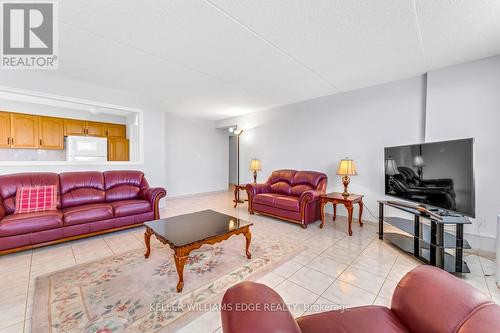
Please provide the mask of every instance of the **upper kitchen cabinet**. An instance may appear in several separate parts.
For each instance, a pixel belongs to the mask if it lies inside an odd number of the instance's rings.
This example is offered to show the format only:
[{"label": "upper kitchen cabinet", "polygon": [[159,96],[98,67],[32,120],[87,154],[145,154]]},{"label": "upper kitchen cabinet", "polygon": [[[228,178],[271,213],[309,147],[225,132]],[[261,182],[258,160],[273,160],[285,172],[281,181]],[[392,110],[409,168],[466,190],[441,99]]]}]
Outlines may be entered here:
[{"label": "upper kitchen cabinet", "polygon": [[101,137],[105,137],[105,135],[104,124],[99,122],[93,122],[87,121],[86,124],[86,135],[90,136]]},{"label": "upper kitchen cabinet", "polygon": [[125,125],[115,124],[111,124],[105,123],[107,124],[104,124],[105,131],[105,135],[108,137],[118,137],[125,138],[126,136],[126,127]]},{"label": "upper kitchen cabinet", "polygon": [[39,118],[39,145],[41,149],[64,149],[64,135],[65,131],[64,120],[60,118],[50,117],[45,117],[43,116]]},{"label": "upper kitchen cabinet", "polygon": [[[64,119],[64,136],[85,136],[106,137],[106,133],[105,128],[108,124],[97,122],[88,121],[72,119]],[[109,125],[114,125],[113,123]]]},{"label": "upper kitchen cabinet", "polygon": [[11,147],[10,146],[10,113],[6,112],[0,112],[0,147],[5,148]]},{"label": "upper kitchen cabinet", "polygon": [[24,114],[12,113],[10,114],[11,122],[11,138],[10,147],[15,148],[39,148],[39,117],[37,116]]},{"label": "upper kitchen cabinet", "polygon": [[82,120],[70,119],[65,119],[63,120],[64,126],[64,136],[76,135],[77,137],[78,135],[82,136],[86,134],[86,122]]}]

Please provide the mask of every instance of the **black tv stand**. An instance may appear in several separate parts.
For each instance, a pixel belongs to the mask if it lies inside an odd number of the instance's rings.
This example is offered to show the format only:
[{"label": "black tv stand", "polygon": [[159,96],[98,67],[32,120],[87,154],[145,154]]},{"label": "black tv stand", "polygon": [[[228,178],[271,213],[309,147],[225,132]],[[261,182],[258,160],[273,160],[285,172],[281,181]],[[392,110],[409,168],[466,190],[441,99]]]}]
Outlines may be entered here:
[{"label": "black tv stand", "polygon": [[[386,239],[404,251],[414,256],[425,263],[439,267],[451,273],[470,273],[470,269],[463,260],[463,250],[471,248],[468,242],[463,237],[463,224],[472,224],[468,218],[458,214],[444,212],[444,215],[435,212],[424,207],[403,202],[395,201],[379,201],[379,239]],[[391,207],[412,215],[414,219],[408,219],[397,217],[384,216],[384,206]],[[405,233],[384,231],[384,223],[403,231]],[[455,225],[455,235],[444,230],[445,225]],[[450,250],[455,253],[449,253]]]}]

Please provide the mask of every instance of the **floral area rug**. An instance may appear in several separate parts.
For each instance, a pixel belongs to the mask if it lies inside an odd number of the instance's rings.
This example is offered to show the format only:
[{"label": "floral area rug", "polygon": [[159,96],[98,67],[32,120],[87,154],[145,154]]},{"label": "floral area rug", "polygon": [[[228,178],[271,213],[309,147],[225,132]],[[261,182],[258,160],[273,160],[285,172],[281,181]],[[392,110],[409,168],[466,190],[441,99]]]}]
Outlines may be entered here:
[{"label": "floral area rug", "polygon": [[252,259],[247,259],[245,255],[245,239],[241,234],[214,245],[204,245],[200,249],[192,251],[184,268],[184,289],[182,293],[176,293],[178,277],[173,258],[173,251],[167,246],[160,244],[153,245],[151,255],[148,259],[144,259],[144,250],[135,251],[79,265],[40,277],[36,280],[32,332],[89,332],[93,333],[130,332],[170,332],[183,326],[207,311],[214,311],[226,289],[235,284],[247,279],[255,279],[274,268],[299,252],[303,247],[283,240],[255,237],[251,245]]}]

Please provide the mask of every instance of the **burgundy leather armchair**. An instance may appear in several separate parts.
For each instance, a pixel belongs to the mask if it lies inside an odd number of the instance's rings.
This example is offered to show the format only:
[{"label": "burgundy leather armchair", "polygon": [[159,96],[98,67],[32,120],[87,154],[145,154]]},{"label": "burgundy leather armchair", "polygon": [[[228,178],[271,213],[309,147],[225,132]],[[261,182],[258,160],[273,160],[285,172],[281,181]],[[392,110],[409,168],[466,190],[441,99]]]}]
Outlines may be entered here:
[{"label": "burgundy leather armchair", "polygon": [[[164,188],[151,188],[145,178],[143,173],[139,171],[107,171],[105,172],[70,172],[58,174],[54,173],[24,173],[5,175],[0,176],[0,254],[9,253],[31,248],[105,233],[141,225],[146,221],[154,220],[159,218],[159,200],[167,195]],[[45,185],[55,185],[58,190],[57,205],[58,210],[32,213],[14,214],[16,193],[18,187],[44,186]]]},{"label": "burgundy leather armchair", "polygon": [[390,333],[402,332],[423,333],[461,333],[500,332],[500,306],[494,303],[484,294],[467,283],[438,268],[430,266],[419,266],[411,271],[399,282],[393,295],[391,307],[372,305],[351,308],[343,311],[331,311],[299,317],[295,320],[287,309],[283,310],[284,302],[277,293],[265,285],[251,282],[243,282],[227,290],[222,301],[222,325],[224,333],[283,333],[317,333],[321,332],[330,333],[377,333],[381,332]]},{"label": "burgundy leather armchair", "polygon": [[320,196],[326,192],[327,176],[323,173],[311,171],[281,170],[277,170],[272,173],[265,184],[247,184],[246,187],[249,202],[248,207],[250,215],[256,212],[301,224],[304,229],[308,224],[320,219]]}]

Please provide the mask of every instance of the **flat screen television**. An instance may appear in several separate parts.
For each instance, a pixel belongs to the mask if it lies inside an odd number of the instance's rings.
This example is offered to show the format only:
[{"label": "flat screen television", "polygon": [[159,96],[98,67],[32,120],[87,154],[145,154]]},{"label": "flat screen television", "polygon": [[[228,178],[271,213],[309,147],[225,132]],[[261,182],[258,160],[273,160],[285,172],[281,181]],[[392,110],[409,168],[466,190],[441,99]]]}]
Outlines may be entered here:
[{"label": "flat screen television", "polygon": [[410,201],[423,205],[430,209],[437,208],[447,212],[453,212],[475,218],[475,196],[473,156],[473,147],[474,139],[466,139],[389,147],[385,147],[385,194],[391,196]]}]

